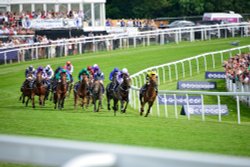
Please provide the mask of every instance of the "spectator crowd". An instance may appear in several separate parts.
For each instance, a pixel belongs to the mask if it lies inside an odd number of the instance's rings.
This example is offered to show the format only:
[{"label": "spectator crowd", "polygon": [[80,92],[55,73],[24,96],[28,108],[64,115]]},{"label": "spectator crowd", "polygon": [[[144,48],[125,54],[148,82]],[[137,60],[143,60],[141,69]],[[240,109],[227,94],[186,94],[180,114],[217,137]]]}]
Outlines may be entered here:
[{"label": "spectator crowd", "polygon": [[226,74],[226,77],[232,80],[234,84],[237,81],[239,81],[244,84],[250,84],[250,53],[241,53],[243,54],[238,54],[233,57],[229,58],[229,60],[225,61],[224,62],[223,66],[225,70]]}]

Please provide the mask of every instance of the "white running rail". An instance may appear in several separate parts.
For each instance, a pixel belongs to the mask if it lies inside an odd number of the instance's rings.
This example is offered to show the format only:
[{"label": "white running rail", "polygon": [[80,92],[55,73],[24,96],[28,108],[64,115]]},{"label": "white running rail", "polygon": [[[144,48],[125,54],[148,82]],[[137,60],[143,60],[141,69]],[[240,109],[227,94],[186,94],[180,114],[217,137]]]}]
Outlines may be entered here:
[{"label": "white running rail", "polygon": [[[158,85],[164,84],[167,82],[177,81],[184,78],[188,77],[192,77],[199,73],[204,72],[210,69],[214,70],[216,68],[221,67],[223,61],[226,60],[233,55],[237,53],[250,52],[250,45],[244,46],[215,52],[211,52],[199,55],[181,60],[156,66],[150,67],[139,72],[135,74],[131,75],[132,81],[132,88],[130,94],[130,103],[133,108],[140,110],[139,93],[139,89],[144,85],[146,73],[150,70],[155,69],[159,75],[158,76]],[[202,102],[202,120],[205,121],[204,107],[205,103],[204,100],[204,96],[214,96],[214,99],[217,99],[217,104],[219,109],[221,108],[221,98],[224,96],[231,96],[236,98],[237,121],[239,125],[241,123],[240,112],[240,101],[245,101],[249,107],[250,105],[250,84],[244,86],[240,83],[233,83],[229,80],[227,80],[227,88],[232,92],[209,92],[187,91],[179,91],[163,90],[159,90],[159,94],[164,95],[172,95],[176,98],[176,95],[181,95],[186,96],[186,101],[189,101],[188,98],[191,95],[197,95],[201,96]],[[167,103],[165,103],[165,107],[160,109],[159,102],[158,104],[158,97],[153,112],[155,109],[158,117],[162,112],[167,118],[169,114],[168,110]],[[178,119],[178,112],[177,103],[174,106],[174,114],[176,119]],[[218,116],[218,121],[221,122],[221,113],[219,110]],[[191,115],[187,114],[187,119],[190,120],[190,116]],[[189,103],[186,104],[189,105]]]}]

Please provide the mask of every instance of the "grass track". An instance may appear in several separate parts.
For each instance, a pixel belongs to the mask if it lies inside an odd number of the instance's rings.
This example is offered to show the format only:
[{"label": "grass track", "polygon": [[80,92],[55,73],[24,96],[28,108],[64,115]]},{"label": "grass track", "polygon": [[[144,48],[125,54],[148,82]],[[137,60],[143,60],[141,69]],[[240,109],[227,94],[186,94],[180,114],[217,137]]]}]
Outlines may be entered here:
[{"label": "grass track", "polygon": [[[185,117],[181,117],[177,120],[171,117],[166,119],[152,116],[148,118],[139,117],[137,112],[130,108],[126,114],[119,114],[114,118],[113,112],[109,112],[105,109],[99,113],[92,113],[92,107],[88,110],[83,111],[79,108],[75,111],[73,108],[73,98],[67,99],[64,111],[55,111],[51,102],[47,102],[46,106],[41,109],[38,105],[36,109],[29,107],[24,107],[18,100],[19,94],[19,89],[24,79],[24,70],[29,64],[33,64],[34,66],[51,64],[53,68],[63,64],[68,60],[72,61],[75,67],[74,78],[76,79],[78,72],[82,68],[97,63],[105,73],[106,79],[105,84],[108,83],[107,79],[110,71],[115,67],[123,68],[127,67],[131,74],[148,67],[174,61],[207,52],[221,50],[234,47],[228,43],[238,40],[241,45],[245,45],[250,44],[250,38],[240,38],[195,42],[183,42],[177,45],[173,44],[132,49],[119,50],[108,52],[91,53],[87,54],[46,60],[32,61],[19,64],[4,65],[0,66],[0,91],[1,95],[0,106],[0,134],[11,134],[63,138],[73,140],[79,140],[132,145],[183,150],[246,156],[250,157],[250,146],[249,142],[250,136],[249,132],[250,128],[250,116],[249,109],[243,106],[242,110],[244,122],[239,126],[236,122],[228,121],[219,123],[213,119],[208,119],[204,122],[195,118],[187,121]],[[174,89],[175,82],[169,83],[166,87]],[[194,77],[203,77],[198,75]]]}]

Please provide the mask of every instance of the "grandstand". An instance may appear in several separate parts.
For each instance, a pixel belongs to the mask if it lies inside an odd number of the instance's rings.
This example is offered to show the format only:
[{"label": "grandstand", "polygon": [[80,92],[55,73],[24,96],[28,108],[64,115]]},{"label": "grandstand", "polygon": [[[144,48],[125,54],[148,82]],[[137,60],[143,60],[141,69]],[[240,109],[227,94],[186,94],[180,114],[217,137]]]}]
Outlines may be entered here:
[{"label": "grandstand", "polygon": [[15,0],[4,0],[0,2],[0,18],[4,18],[4,22],[16,22],[15,26],[22,26],[22,28],[27,29],[39,30],[48,29],[81,29],[85,32],[89,32],[91,31],[96,32],[104,31],[106,19],[105,14],[105,6],[106,0],[77,0],[73,1],[59,0],[47,0],[41,1],[29,0],[25,1]]}]

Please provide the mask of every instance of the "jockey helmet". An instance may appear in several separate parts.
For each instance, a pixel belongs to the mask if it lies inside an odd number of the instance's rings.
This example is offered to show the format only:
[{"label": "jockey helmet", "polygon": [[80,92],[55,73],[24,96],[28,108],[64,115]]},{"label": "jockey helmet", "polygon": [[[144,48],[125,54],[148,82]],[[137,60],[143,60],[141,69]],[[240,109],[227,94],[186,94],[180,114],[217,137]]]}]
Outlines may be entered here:
[{"label": "jockey helmet", "polygon": [[94,68],[99,66],[96,64],[93,65]]},{"label": "jockey helmet", "polygon": [[66,69],[62,69],[62,72],[65,73],[68,71]]},{"label": "jockey helmet", "polygon": [[47,71],[49,71],[51,69],[50,65],[47,65],[45,69]]},{"label": "jockey helmet", "polygon": [[89,70],[92,70],[92,68],[93,67],[89,66],[88,65],[87,70],[91,71]]},{"label": "jockey helmet", "polygon": [[47,64],[46,69],[51,69],[51,67],[52,66],[48,65]]},{"label": "jockey helmet", "polygon": [[33,66],[31,64],[28,69],[31,71],[32,69],[33,71]]},{"label": "jockey helmet", "polygon": [[83,68],[82,70],[83,72],[87,72],[88,71],[87,68]]},{"label": "jockey helmet", "polygon": [[115,72],[119,72],[119,70],[116,66],[116,69],[115,67],[113,71]]},{"label": "jockey helmet", "polygon": [[39,66],[37,70],[38,71],[43,71],[43,67],[41,66]]},{"label": "jockey helmet", "polygon": [[69,61],[66,62],[67,65],[71,65],[71,62]]},{"label": "jockey helmet", "polygon": [[95,67],[94,68],[95,73],[96,71],[100,71],[99,67],[97,66]]},{"label": "jockey helmet", "polygon": [[122,73],[128,74],[128,69],[127,68],[123,68],[122,71]]},{"label": "jockey helmet", "polygon": [[151,71],[150,75],[151,74],[152,75],[156,75],[156,72],[155,71]]}]

